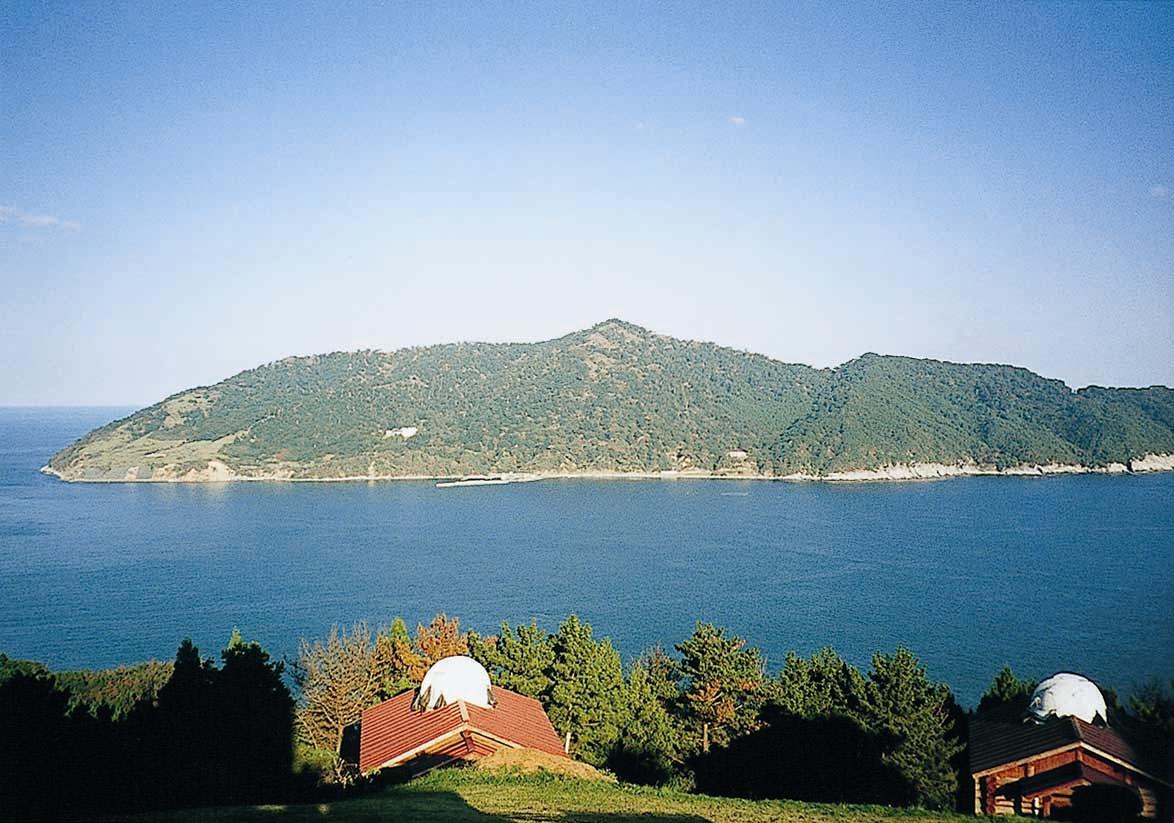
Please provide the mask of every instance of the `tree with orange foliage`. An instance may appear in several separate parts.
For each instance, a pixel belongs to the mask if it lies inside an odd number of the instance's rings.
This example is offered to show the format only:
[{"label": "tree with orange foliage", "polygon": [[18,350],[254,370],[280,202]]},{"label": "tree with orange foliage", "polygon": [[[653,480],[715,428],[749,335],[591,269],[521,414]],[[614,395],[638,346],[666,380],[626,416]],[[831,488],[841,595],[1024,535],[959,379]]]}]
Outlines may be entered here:
[{"label": "tree with orange foliage", "polygon": [[427,627],[417,624],[416,651],[419,658],[415,660],[411,675],[414,682],[419,683],[429,667],[439,660],[449,656],[469,654],[468,634],[460,632],[460,622],[458,617],[449,618],[446,613],[438,613]]}]

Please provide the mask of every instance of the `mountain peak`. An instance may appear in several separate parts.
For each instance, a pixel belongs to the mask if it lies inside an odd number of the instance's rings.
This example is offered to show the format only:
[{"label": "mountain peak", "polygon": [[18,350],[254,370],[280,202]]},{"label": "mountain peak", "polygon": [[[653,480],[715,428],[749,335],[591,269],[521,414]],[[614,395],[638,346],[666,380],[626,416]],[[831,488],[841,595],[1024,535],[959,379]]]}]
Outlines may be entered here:
[{"label": "mountain peak", "polygon": [[605,333],[609,331],[618,331],[624,333],[635,334],[642,336],[648,336],[652,333],[645,328],[618,318],[609,318],[592,326],[588,331]]}]

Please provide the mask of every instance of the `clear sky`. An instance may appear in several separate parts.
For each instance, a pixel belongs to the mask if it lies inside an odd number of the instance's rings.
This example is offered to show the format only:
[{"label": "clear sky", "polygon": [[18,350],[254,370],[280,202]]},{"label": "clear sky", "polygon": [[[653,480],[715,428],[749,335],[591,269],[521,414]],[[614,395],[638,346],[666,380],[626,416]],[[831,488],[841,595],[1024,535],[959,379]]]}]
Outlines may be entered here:
[{"label": "clear sky", "polygon": [[674,336],[706,339],[790,361],[833,366],[866,351],[1022,365],[1075,386],[1174,384],[1174,3],[847,3],[400,4],[8,2],[0,13],[0,404],[142,404],[286,355],[455,341],[547,339],[616,316]]}]

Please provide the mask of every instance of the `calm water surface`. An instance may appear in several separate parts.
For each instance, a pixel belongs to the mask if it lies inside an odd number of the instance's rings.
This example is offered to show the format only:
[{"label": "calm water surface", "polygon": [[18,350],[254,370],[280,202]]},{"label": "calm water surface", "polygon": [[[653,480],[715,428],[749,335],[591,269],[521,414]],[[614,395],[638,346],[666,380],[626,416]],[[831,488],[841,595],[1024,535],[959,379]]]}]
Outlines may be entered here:
[{"label": "calm water surface", "polygon": [[428,483],[157,485],[79,485],[62,483],[36,472],[56,450],[124,409],[0,409],[0,651],[60,668],[101,667],[151,658],[169,659],[185,635],[212,654],[221,648],[234,625],[278,655],[293,654],[299,636],[321,637],[332,623],[386,622],[396,615],[423,622],[442,609],[487,633],[503,619],[538,622],[552,630],[563,616],[576,611],[629,656],[657,641],[670,645],[688,635],[696,618],[722,624],[762,648],[774,670],[790,648],[807,654],[829,643],[854,663],[865,665],[872,650],[907,645],[919,654],[933,678],[948,681],[962,700],[971,704],[1003,663],[1034,677],[1072,668],[1123,690],[1150,676],[1174,676],[1174,474],[1130,477],[974,478],[925,483],[829,485],[731,481],[546,481],[532,484],[438,490]]}]

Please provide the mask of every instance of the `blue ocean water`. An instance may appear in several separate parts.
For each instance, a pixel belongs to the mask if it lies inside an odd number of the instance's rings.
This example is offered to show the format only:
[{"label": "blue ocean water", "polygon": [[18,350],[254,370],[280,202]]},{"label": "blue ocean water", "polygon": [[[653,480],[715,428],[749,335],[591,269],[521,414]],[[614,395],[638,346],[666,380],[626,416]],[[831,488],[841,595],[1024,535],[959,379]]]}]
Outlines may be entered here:
[{"label": "blue ocean water", "polygon": [[657,641],[669,646],[687,636],[697,618],[723,625],[763,649],[774,671],[790,648],[808,654],[826,644],[863,667],[872,652],[907,645],[919,655],[933,678],[949,682],[963,703],[972,704],[1004,662],[1024,676],[1074,669],[1124,691],[1151,676],[1174,676],[1174,474],[1123,477],[973,478],[935,482],[837,485],[733,481],[548,481],[519,485],[439,489],[428,483],[66,484],[37,472],[53,453],[85,432],[129,409],[0,409],[0,652],[61,668],[102,667],[150,658],[169,659],[185,635],[214,655],[236,626],[278,655],[294,655],[299,637],[323,637],[332,623],[385,622],[400,614],[413,624],[443,610],[487,634],[504,619],[553,627],[575,611],[629,657]]}]

